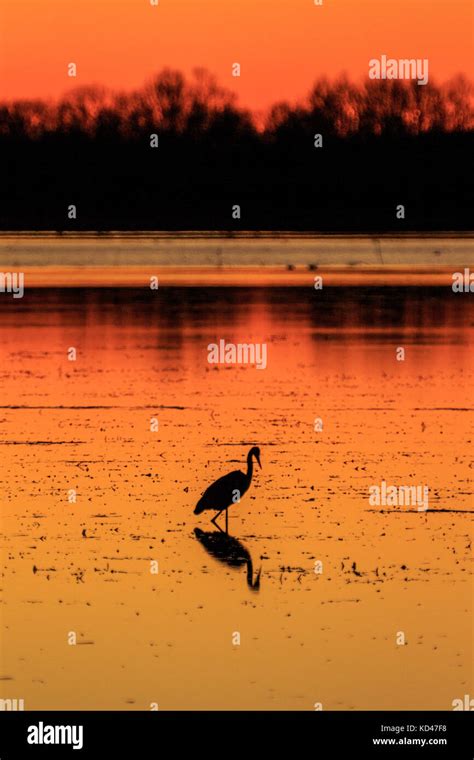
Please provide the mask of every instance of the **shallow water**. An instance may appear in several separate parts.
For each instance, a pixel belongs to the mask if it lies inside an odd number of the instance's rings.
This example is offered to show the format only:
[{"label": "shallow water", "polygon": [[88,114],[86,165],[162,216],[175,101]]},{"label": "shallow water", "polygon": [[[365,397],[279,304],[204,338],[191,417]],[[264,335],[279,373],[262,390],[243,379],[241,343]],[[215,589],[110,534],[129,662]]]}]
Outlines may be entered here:
[{"label": "shallow water", "polygon": [[[26,709],[149,709],[152,702],[162,709],[312,709],[317,702],[325,709],[451,709],[452,700],[473,692],[472,594],[473,360],[474,304],[470,296],[443,289],[246,289],[191,289],[142,290],[29,290],[22,301],[0,299],[0,423],[3,599],[2,698],[24,698]],[[263,470],[257,469],[248,493],[229,512],[229,538],[216,530],[207,513],[194,517],[193,508],[205,488],[220,475],[244,466],[247,452],[254,443],[260,445]],[[267,343],[268,367],[209,365],[207,345],[217,341]],[[369,505],[369,488],[384,480],[393,485],[428,485],[429,508]],[[67,360],[70,347],[77,349],[77,361]],[[396,361],[399,347],[405,348],[405,361]],[[158,431],[150,431],[150,419],[158,418]],[[67,643],[70,633],[77,634],[77,646]],[[149,572],[156,559],[159,573]]]}]

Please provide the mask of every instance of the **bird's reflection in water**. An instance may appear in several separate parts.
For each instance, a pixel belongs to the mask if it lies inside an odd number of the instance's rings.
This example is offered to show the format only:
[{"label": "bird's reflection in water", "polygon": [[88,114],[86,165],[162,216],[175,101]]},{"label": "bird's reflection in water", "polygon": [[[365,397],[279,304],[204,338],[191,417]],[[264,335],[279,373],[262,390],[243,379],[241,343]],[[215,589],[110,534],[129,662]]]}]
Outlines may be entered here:
[{"label": "bird's reflection in water", "polygon": [[235,538],[227,534],[220,531],[215,531],[205,532],[198,528],[195,528],[195,535],[198,541],[202,544],[206,551],[216,559],[232,567],[239,567],[245,565],[247,569],[247,584],[250,589],[254,591],[258,591],[260,587],[260,582],[261,568],[253,579],[253,565],[251,555],[242,543]]}]

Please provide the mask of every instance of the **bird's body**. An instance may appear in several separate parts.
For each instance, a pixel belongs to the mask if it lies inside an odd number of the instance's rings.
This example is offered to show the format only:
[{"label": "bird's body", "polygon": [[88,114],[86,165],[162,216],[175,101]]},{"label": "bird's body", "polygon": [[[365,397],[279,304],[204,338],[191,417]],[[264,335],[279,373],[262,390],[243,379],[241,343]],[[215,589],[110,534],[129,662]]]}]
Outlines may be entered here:
[{"label": "bird's body", "polygon": [[249,452],[247,458],[247,473],[236,470],[218,479],[208,487],[198,502],[193,514],[200,514],[206,510],[213,510],[219,512],[212,520],[216,525],[215,521],[222,511],[226,509],[226,531],[227,529],[227,511],[228,507],[239,502],[241,498],[247,491],[251,483],[253,472],[253,457],[255,457],[260,467],[260,451],[258,447],[253,447]]},{"label": "bird's body", "polygon": [[248,489],[250,484],[246,476],[243,472],[237,470],[221,477],[208,487],[198,502],[194,511],[195,514],[199,514],[208,509],[224,509],[230,507],[237,492],[240,499]]}]

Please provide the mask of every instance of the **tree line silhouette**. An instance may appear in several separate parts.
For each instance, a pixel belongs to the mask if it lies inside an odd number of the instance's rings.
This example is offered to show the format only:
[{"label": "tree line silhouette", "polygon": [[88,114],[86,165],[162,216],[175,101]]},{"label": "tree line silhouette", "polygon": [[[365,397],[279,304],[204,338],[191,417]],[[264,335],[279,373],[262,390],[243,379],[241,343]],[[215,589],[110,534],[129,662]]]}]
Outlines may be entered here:
[{"label": "tree line silhouette", "polygon": [[[235,94],[220,86],[210,73],[198,68],[188,80],[179,72],[165,69],[137,92],[120,93],[94,86],[76,88],[57,101],[27,100],[0,103],[0,148],[4,170],[1,184],[0,229],[107,230],[111,229],[204,230],[384,231],[469,230],[473,196],[470,163],[474,127],[473,85],[461,75],[443,84],[420,86],[411,81],[369,80],[357,85],[344,76],[332,81],[319,78],[301,103],[276,103],[264,116],[239,106]],[[76,209],[76,219],[67,215],[72,204]],[[395,209],[404,206],[404,219]]]}]

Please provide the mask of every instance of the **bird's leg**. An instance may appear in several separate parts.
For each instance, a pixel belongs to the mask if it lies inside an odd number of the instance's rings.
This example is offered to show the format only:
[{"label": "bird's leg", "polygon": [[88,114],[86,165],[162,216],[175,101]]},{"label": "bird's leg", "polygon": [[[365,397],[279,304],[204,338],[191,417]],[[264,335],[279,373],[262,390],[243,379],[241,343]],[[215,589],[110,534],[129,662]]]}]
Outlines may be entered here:
[{"label": "bird's leg", "polygon": [[226,531],[224,532],[228,533],[228,508],[226,508],[225,513],[225,519],[226,517],[225,523],[225,525]]},{"label": "bird's leg", "polygon": [[220,510],[211,520],[212,523],[222,532],[224,532],[220,526],[218,525],[216,521],[217,519],[224,510]]}]

